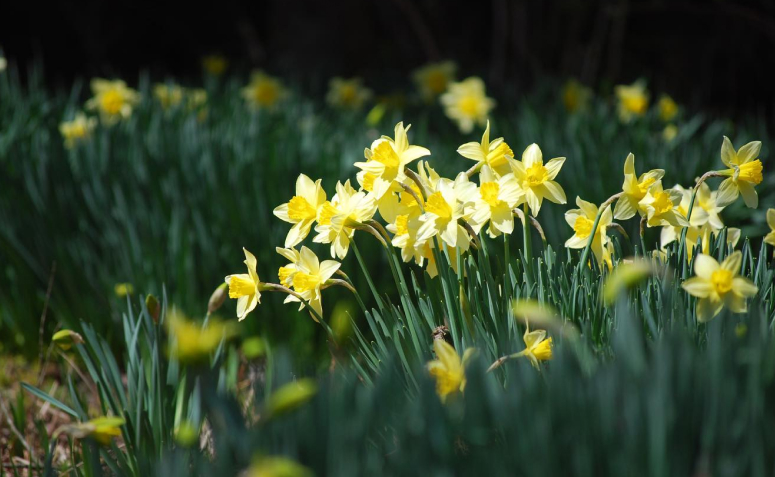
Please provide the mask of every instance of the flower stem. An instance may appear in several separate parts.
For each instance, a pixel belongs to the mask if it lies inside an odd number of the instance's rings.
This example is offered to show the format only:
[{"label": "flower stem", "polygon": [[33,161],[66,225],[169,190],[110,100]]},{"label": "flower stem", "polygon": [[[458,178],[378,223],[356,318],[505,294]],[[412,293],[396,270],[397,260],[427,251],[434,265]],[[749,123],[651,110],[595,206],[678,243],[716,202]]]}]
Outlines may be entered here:
[{"label": "flower stem", "polygon": [[363,260],[359,250],[354,240],[352,240],[351,245],[361,268],[365,276],[368,285],[376,301],[379,308],[382,309],[383,305],[382,300],[379,295],[369,273],[364,261]]},{"label": "flower stem", "polygon": [[532,286],[532,247],[530,229],[528,204],[525,201],[524,207],[523,230],[523,241],[525,260],[525,273],[528,286]]},{"label": "flower stem", "polygon": [[[692,215],[694,203],[695,203],[697,193],[700,187],[708,178],[715,177],[722,177],[721,173],[717,171],[709,171],[699,178],[693,189],[687,212],[686,220],[689,222]],[[684,255],[687,253],[686,248],[686,237],[690,223],[689,226],[682,228],[681,237],[679,244],[678,258],[683,264],[683,272],[682,276],[686,279],[686,267]]]},{"label": "flower stem", "polygon": [[595,237],[601,216],[608,206],[609,206],[617,199],[622,196],[623,192],[614,195],[601,204],[595,218],[589,238],[588,242],[583,251],[581,257],[578,270],[582,270],[582,267],[586,265],[591,247]]}]

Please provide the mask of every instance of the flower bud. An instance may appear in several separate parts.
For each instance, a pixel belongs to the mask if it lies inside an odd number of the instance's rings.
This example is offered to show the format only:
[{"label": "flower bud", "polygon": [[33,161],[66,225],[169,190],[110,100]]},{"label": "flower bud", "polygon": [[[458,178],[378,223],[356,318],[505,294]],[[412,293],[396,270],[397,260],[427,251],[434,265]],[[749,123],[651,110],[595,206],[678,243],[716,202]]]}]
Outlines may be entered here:
[{"label": "flower bud", "polygon": [[158,323],[160,314],[161,308],[160,304],[157,298],[153,295],[148,295],[146,298],[145,303],[149,314],[155,323]]},{"label": "flower bud", "polygon": [[53,335],[52,340],[55,343],[63,350],[68,351],[74,344],[82,344],[84,341],[81,335],[74,331],[65,329],[57,332]]},{"label": "flower bud", "polygon": [[212,294],[209,300],[208,305],[208,313],[212,314],[218,310],[222,305],[225,301],[228,296],[228,285],[225,283],[221,283],[215,290]]}]

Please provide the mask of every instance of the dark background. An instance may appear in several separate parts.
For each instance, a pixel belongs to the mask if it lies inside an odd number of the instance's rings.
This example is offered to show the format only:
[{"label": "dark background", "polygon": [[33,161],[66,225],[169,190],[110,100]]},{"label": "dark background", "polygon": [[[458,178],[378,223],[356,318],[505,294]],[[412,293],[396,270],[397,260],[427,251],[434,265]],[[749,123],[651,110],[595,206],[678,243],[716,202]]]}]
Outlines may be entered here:
[{"label": "dark background", "polygon": [[652,90],[670,92],[679,102],[715,112],[734,115],[772,113],[775,102],[775,81],[770,73],[775,55],[775,0],[732,1],[712,0],[594,1],[485,0],[465,3],[446,0],[346,0],[339,1],[265,0],[250,2],[220,1],[205,5],[143,1],[124,2],[55,0],[42,2],[4,2],[0,9],[0,45],[9,59],[23,65],[42,59],[48,83],[66,88],[75,77],[120,76],[132,83],[139,70],[148,69],[153,77],[199,78],[201,55],[217,51],[232,59],[232,69],[246,71],[254,66],[322,88],[332,75],[363,75],[379,92],[408,81],[406,72],[432,59],[454,59],[460,64],[460,75],[482,74],[493,89],[520,94],[548,75],[563,78],[571,75],[598,88],[646,77]]}]

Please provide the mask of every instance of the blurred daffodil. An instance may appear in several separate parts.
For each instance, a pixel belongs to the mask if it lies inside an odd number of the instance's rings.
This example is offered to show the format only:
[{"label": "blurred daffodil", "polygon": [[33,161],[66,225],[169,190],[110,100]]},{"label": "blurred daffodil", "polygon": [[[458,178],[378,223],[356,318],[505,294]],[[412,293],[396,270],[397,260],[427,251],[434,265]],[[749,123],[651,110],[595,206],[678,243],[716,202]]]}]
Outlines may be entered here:
[{"label": "blurred daffodil", "polygon": [[649,103],[649,94],[647,90],[645,81],[640,80],[630,85],[620,85],[615,87],[615,93],[618,99],[618,111],[620,119],[624,122],[629,122],[635,117],[643,116],[647,112]]},{"label": "blurred daffodil", "polygon": [[306,467],[288,458],[280,456],[264,456],[257,459],[247,470],[244,474],[244,477],[313,477],[313,472]]},{"label": "blurred daffodil", "polygon": [[314,182],[306,175],[300,174],[297,179],[295,188],[296,194],[290,201],[275,208],[273,212],[275,216],[286,222],[293,224],[285,239],[285,248],[294,247],[306,238],[312,226],[326,201],[326,194],[321,185],[321,179]]},{"label": "blurred daffodil", "polygon": [[561,92],[563,104],[567,112],[572,113],[578,112],[587,108],[592,96],[592,92],[591,89],[583,85],[575,79],[571,79],[564,84]]},{"label": "blurred daffodil", "polygon": [[490,122],[487,120],[487,125],[483,134],[481,142],[471,142],[461,145],[457,151],[463,157],[476,161],[474,170],[478,171],[482,166],[487,165],[499,176],[510,172],[510,167],[506,157],[513,157],[513,152],[503,138],[498,138],[490,141]]},{"label": "blurred daffodil", "polygon": [[256,110],[265,109],[272,109],[278,105],[288,94],[286,90],[279,79],[268,75],[260,69],[252,73],[250,81],[248,85],[242,88],[241,93],[244,99],[249,107]]},{"label": "blurred daffodil", "polygon": [[326,100],[328,104],[336,108],[348,110],[358,110],[362,108],[366,102],[370,100],[373,94],[371,90],[363,86],[363,82],[361,78],[355,78],[345,79],[337,77],[330,80],[329,85],[329,90],[326,96]]},{"label": "blurred daffodil", "polygon": [[454,81],[457,68],[456,64],[450,60],[441,62],[428,64],[416,70],[412,73],[412,78],[416,85],[419,91],[421,96],[426,103],[432,103],[440,95],[446,91],[449,84]]},{"label": "blurred daffodil", "polygon": [[562,187],[554,180],[565,161],[564,157],[553,158],[544,165],[541,150],[537,144],[532,144],[525,149],[522,155],[522,160],[508,159],[512,170],[521,188],[524,192],[524,200],[528,205],[533,216],[538,216],[544,198],[559,205],[567,202],[565,193]]},{"label": "blurred daffodil", "polygon": [[134,286],[130,283],[119,283],[114,286],[114,292],[117,297],[121,298],[125,297],[134,293]]},{"label": "blurred daffodil", "polygon": [[170,340],[168,351],[169,356],[176,359],[182,363],[194,364],[206,361],[214,350],[220,345],[222,341],[230,339],[237,333],[232,323],[226,323],[211,319],[204,325],[188,320],[181,314],[174,309],[167,323]]},{"label": "blurred daffodil", "polygon": [[603,299],[606,304],[611,304],[620,296],[628,290],[636,286],[644,281],[654,273],[654,267],[650,261],[643,259],[636,259],[629,261],[625,261],[612,270],[611,274],[606,278],[603,290]]},{"label": "blurred daffodil", "polygon": [[769,208],[766,213],[766,221],[768,226],[770,230],[764,238],[764,242],[771,245],[775,247],[775,209]]},{"label": "blurred daffodil", "polygon": [[64,144],[67,149],[74,148],[77,144],[90,138],[96,126],[97,121],[94,117],[87,117],[84,113],[80,112],[71,120],[62,122],[59,127],[60,132],[64,139]]},{"label": "blurred daffodil", "polygon": [[721,160],[729,169],[720,172],[727,177],[719,186],[718,195],[719,206],[725,206],[733,202],[741,195],[746,205],[751,208],[756,208],[758,204],[758,195],[754,187],[763,181],[763,169],[762,162],[758,157],[762,145],[760,141],[749,142],[736,151],[729,139],[725,135],[721,149]]},{"label": "blurred daffodil", "polygon": [[162,83],[160,84],[156,84],[153,88],[153,94],[159,102],[164,110],[167,110],[178,107],[182,103],[184,96],[184,90],[180,85],[174,84]]},{"label": "blurred daffodil", "polygon": [[2,72],[6,70],[8,64],[6,58],[1,55],[0,56],[0,72]]},{"label": "blurred daffodil", "polygon": [[673,120],[678,113],[678,106],[675,102],[670,96],[666,95],[662,95],[659,100],[658,103],[659,116],[661,120],[665,122],[669,122]]},{"label": "blurred daffodil", "polygon": [[639,203],[646,195],[650,187],[661,180],[664,175],[665,171],[661,169],[655,169],[642,174],[638,176],[635,171],[635,157],[631,152],[625,160],[624,171],[624,181],[622,187],[623,194],[617,201],[614,211],[614,218],[617,220],[626,220],[632,217],[637,213],[644,217],[647,213],[645,207]]},{"label": "blurred daffodil", "polygon": [[225,71],[228,66],[228,60],[224,56],[215,54],[211,54],[203,57],[201,62],[202,66],[206,73],[213,76],[221,76]]},{"label": "blurred daffodil", "polygon": [[441,95],[440,99],[447,116],[458,124],[461,132],[468,133],[472,131],[475,124],[484,125],[489,113],[495,106],[495,101],[486,96],[484,81],[477,77],[471,77],[459,82],[454,82],[449,85],[447,92]]},{"label": "blurred daffodil", "polygon": [[332,197],[331,201],[324,204],[318,218],[318,224],[315,229],[318,234],[312,240],[316,243],[330,244],[331,258],[344,259],[349,249],[350,241],[354,233],[354,229],[361,226],[373,217],[377,209],[375,196],[362,191],[356,191],[350,184],[349,180],[343,184],[337,181],[336,194]]},{"label": "blurred daffodil", "polygon": [[99,444],[107,447],[115,437],[121,436],[121,428],[125,423],[124,418],[107,416],[97,418],[81,423],[65,425],[55,431],[54,436],[57,436],[63,433],[77,439],[91,438]]},{"label": "blurred daffodil", "polygon": [[547,332],[544,330],[536,330],[531,332],[527,326],[523,338],[525,346],[524,350],[516,354],[516,357],[524,357],[528,359],[535,368],[539,368],[539,362],[552,360],[552,337],[547,338]]},{"label": "blurred daffodil", "polygon": [[662,133],[662,137],[666,143],[671,143],[675,139],[678,134],[678,127],[674,124],[667,124],[664,128]]},{"label": "blurred daffodil", "polygon": [[700,253],[695,260],[694,270],[696,276],[683,281],[682,286],[687,293],[698,298],[696,310],[697,319],[701,322],[707,322],[720,313],[725,307],[734,313],[743,313],[747,311],[746,299],[757,294],[758,288],[749,279],[739,276],[742,260],[742,254],[739,250],[729,255],[720,265],[713,257]]},{"label": "blurred daffodil", "polygon": [[[576,203],[579,209],[571,209],[565,213],[565,220],[574,231],[574,235],[566,241],[565,246],[574,249],[582,249],[587,246],[599,209],[596,205],[576,197]],[[608,226],[612,223],[613,215],[608,205],[600,216],[597,228],[591,244],[591,249],[601,270],[604,264],[608,266],[609,270],[613,267],[610,251],[607,246],[609,241],[606,231]]]},{"label": "blurred daffodil", "polygon": [[466,384],[465,367],[473,356],[476,351],[472,348],[465,349],[462,359],[451,345],[447,343],[442,339],[435,339],[432,347],[437,358],[427,364],[428,371],[435,380],[437,393],[443,402],[451,395],[464,392]]},{"label": "blurred daffodil", "polygon": [[103,79],[96,78],[91,81],[91,88],[94,96],[86,102],[86,109],[94,111],[98,111],[101,121],[106,124],[114,124],[121,119],[125,119],[131,116],[133,109],[139,102],[139,95],[135,90],[128,88],[125,82],[121,80],[115,80],[111,81]]},{"label": "blurred daffodil", "polygon": [[57,332],[52,336],[52,341],[61,349],[65,351],[71,349],[73,345],[82,344],[84,341],[80,334],[71,330],[65,329]]},{"label": "blurred daffodil", "polygon": [[237,299],[237,316],[240,321],[246,318],[246,316],[260,304],[261,292],[263,288],[263,284],[260,280],[256,270],[257,261],[254,255],[250,252],[243,248],[244,253],[246,258],[244,262],[248,270],[248,274],[236,274],[225,276],[225,282],[229,288],[229,297],[233,299]]}]

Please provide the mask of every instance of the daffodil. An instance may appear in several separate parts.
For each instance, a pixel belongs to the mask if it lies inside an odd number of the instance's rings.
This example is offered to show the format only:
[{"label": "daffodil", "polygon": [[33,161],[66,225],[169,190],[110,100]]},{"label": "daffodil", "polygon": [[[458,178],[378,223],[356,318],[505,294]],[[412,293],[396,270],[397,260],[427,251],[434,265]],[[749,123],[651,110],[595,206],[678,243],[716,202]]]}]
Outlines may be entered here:
[{"label": "daffodil", "polygon": [[468,133],[472,131],[475,124],[484,125],[489,113],[495,106],[495,101],[486,96],[484,81],[477,77],[471,77],[459,82],[454,82],[449,85],[447,92],[439,98],[448,117],[457,123],[461,132]]},{"label": "daffodil", "polygon": [[[425,270],[430,278],[435,278],[438,274],[438,269],[435,252],[437,244],[435,240],[426,240],[422,241],[416,241],[413,245],[416,253],[421,259],[417,262],[421,267],[425,262]],[[442,242],[444,249],[449,259],[449,264],[455,273],[458,273],[458,267],[457,254],[463,255],[470,249],[470,236],[462,227],[457,229],[457,239],[458,247],[452,247]]]},{"label": "daffodil", "polygon": [[739,276],[742,260],[742,254],[739,250],[729,255],[720,265],[713,257],[700,253],[695,260],[694,270],[696,276],[688,279],[683,282],[682,286],[687,293],[698,298],[696,310],[697,319],[701,322],[707,322],[720,313],[725,307],[734,313],[743,313],[747,311],[746,299],[758,293],[758,287],[747,278]]},{"label": "daffodil", "polygon": [[[333,260],[328,260],[320,262],[317,256],[308,248],[304,246],[300,249],[298,260],[295,264],[295,270],[287,276],[286,280],[300,297],[290,295],[285,299],[285,303],[294,302],[301,302],[299,310],[303,309],[306,306],[302,299],[306,302],[316,311],[318,315],[322,316],[322,303],[321,288],[333,275],[340,267],[340,263]],[[317,317],[313,314],[313,320],[318,321]]]},{"label": "daffodil", "polygon": [[665,122],[669,122],[673,120],[678,113],[678,106],[675,102],[670,96],[666,95],[662,95],[659,100],[658,103],[659,116],[661,120]]},{"label": "daffodil", "polygon": [[241,89],[242,96],[250,108],[257,110],[264,109],[272,109],[278,105],[288,94],[279,79],[268,75],[260,70],[252,72],[250,83]]},{"label": "daffodil", "polygon": [[213,76],[218,76],[222,75],[228,66],[228,60],[224,56],[215,54],[211,54],[206,56],[202,58],[202,66],[205,71],[209,74]]},{"label": "daffodil", "polygon": [[646,88],[645,82],[640,80],[630,85],[620,85],[615,87],[615,93],[618,99],[618,111],[620,119],[624,122],[629,122],[633,117],[642,116],[647,112],[649,103],[649,94]]},{"label": "daffodil", "polygon": [[552,360],[552,337],[546,338],[547,332],[543,330],[530,331],[528,326],[523,336],[523,340],[525,344],[525,349],[517,354],[516,357],[524,357],[528,359],[535,368],[539,368],[539,362],[544,361]]},{"label": "daffodil", "polygon": [[412,73],[412,77],[424,101],[431,104],[438,96],[446,91],[449,84],[454,80],[457,67],[455,63],[451,61],[444,61],[442,62],[428,64],[416,70]]},{"label": "daffodil", "polygon": [[325,203],[318,218],[318,224],[315,229],[318,235],[312,240],[316,243],[330,244],[331,255],[343,260],[349,249],[349,245],[355,228],[361,226],[373,217],[377,209],[375,198],[373,194],[368,194],[363,191],[358,192],[350,184],[349,180],[343,184],[338,182],[336,186],[336,193],[330,202]]},{"label": "daffodil", "polygon": [[435,379],[437,392],[443,403],[450,396],[464,391],[466,384],[465,368],[473,356],[476,351],[472,348],[465,349],[462,359],[451,345],[447,343],[442,339],[435,339],[433,345],[433,347],[436,359],[428,363],[427,367],[430,374]]},{"label": "daffodil", "polygon": [[181,86],[174,84],[168,84],[165,83],[161,84],[156,84],[153,89],[153,94],[159,102],[164,110],[166,110],[177,107],[182,103],[184,96],[184,90]]},{"label": "daffodil", "polygon": [[94,97],[86,102],[86,108],[90,110],[94,110],[98,111],[102,122],[106,124],[115,124],[118,120],[128,118],[132,113],[134,107],[139,101],[139,94],[134,90],[127,87],[125,82],[121,80],[115,80],[111,81],[97,78],[91,81],[91,87]]},{"label": "daffodil", "polygon": [[592,95],[592,91],[587,87],[583,85],[573,78],[564,84],[562,90],[562,98],[563,104],[569,113],[574,113],[586,109]]},{"label": "daffodil", "polygon": [[674,124],[667,124],[664,128],[662,133],[662,137],[666,143],[670,143],[677,137],[678,133],[678,127]]},{"label": "daffodil", "polygon": [[96,118],[91,118],[80,112],[70,121],[62,122],[59,127],[60,132],[64,139],[65,147],[69,149],[73,148],[79,143],[90,138],[97,122]]},{"label": "daffodil", "polygon": [[134,286],[130,283],[119,283],[114,286],[114,292],[116,296],[121,298],[125,297],[134,293]]},{"label": "daffodil", "polygon": [[97,418],[81,423],[65,425],[55,431],[54,436],[57,436],[63,433],[67,434],[74,438],[79,439],[91,438],[99,444],[107,447],[115,437],[121,436],[121,428],[125,423],[124,418],[109,416]]},{"label": "daffodil", "polygon": [[326,100],[328,104],[336,108],[350,110],[360,110],[366,102],[370,100],[373,94],[371,90],[363,86],[363,82],[361,78],[357,78],[345,79],[336,77],[330,80],[329,85],[329,90],[326,96]]},{"label": "daffodil", "polygon": [[413,161],[430,154],[429,150],[423,147],[409,144],[407,132],[411,126],[404,127],[403,122],[399,122],[394,128],[395,138],[383,136],[372,143],[370,148],[365,149],[364,154],[367,162],[358,162],[353,165],[365,172],[363,180],[369,182],[369,188],[377,199],[382,198],[395,182],[400,183],[406,181],[405,167]]},{"label": "daffodil", "polygon": [[769,245],[775,246],[775,209],[772,208],[767,210],[766,216],[766,220],[769,227],[770,231],[763,239],[764,243],[771,244]]},{"label": "daffodil", "polygon": [[758,156],[761,149],[761,141],[750,142],[743,146],[737,152],[730,141],[725,135],[721,149],[721,160],[729,169],[722,171],[721,174],[728,177],[719,185],[718,196],[719,205],[725,206],[737,199],[738,195],[742,195],[746,205],[751,208],[756,208],[758,204],[758,196],[754,187],[763,181],[763,168],[762,163]]},{"label": "daffodil", "polygon": [[300,252],[293,248],[284,248],[276,247],[276,252],[286,258],[290,263],[279,268],[278,273],[278,277],[280,284],[288,288],[292,287],[291,277],[298,269],[296,265],[301,260]]},{"label": "daffodil", "polygon": [[169,355],[183,363],[195,363],[206,362],[214,350],[225,340],[231,339],[237,332],[232,323],[225,323],[212,319],[205,325],[187,320],[174,309],[168,321],[168,330],[170,337]]},{"label": "daffodil", "polygon": [[300,174],[296,182],[296,194],[290,201],[275,208],[273,212],[275,216],[286,222],[294,224],[286,236],[285,243],[286,248],[294,247],[306,238],[312,226],[326,201],[326,194],[321,185],[321,180],[313,181],[306,175]]},{"label": "daffodil", "polygon": [[[469,181],[465,173],[461,172],[453,182],[449,180],[441,180],[438,185],[438,190],[428,197],[425,204],[425,212],[420,219],[423,223],[418,232],[418,241],[422,243],[437,235],[447,244],[451,247],[459,247],[459,239],[468,235],[459,221],[464,219],[473,211],[478,194],[476,185]],[[464,241],[468,243],[467,237]]]},{"label": "daffodil", "polygon": [[637,213],[644,217],[647,213],[645,207],[640,205],[640,201],[645,197],[650,187],[661,181],[665,171],[661,169],[655,169],[637,176],[634,163],[635,159],[634,155],[630,153],[625,160],[624,171],[624,181],[622,187],[623,194],[617,201],[614,211],[614,218],[617,220],[626,220],[632,217]]},{"label": "daffodil", "polygon": [[461,145],[457,151],[463,157],[476,161],[475,170],[479,170],[482,166],[487,165],[499,176],[510,172],[510,167],[506,156],[513,157],[513,152],[503,138],[497,138],[490,142],[490,122],[488,121],[482,138],[481,143],[471,142]]},{"label": "daffodil", "polygon": [[248,274],[237,274],[226,276],[225,281],[229,288],[229,297],[233,299],[237,299],[237,316],[240,321],[243,319],[260,304],[261,291],[263,288],[263,284],[260,280],[256,270],[257,262],[255,256],[244,248],[243,249],[246,258],[244,262],[248,270]]},{"label": "daffodil", "polygon": [[680,214],[677,208],[682,200],[682,194],[676,190],[664,190],[661,181],[656,181],[648,190],[645,196],[638,204],[639,209],[644,209],[646,213],[647,225],[650,227],[669,225],[676,226],[687,226],[688,222],[684,216]]},{"label": "daffodil", "polygon": [[513,209],[523,197],[524,193],[513,174],[509,173],[498,178],[489,166],[483,166],[480,175],[479,197],[475,201],[471,223],[476,224],[475,231],[489,222],[488,234],[493,238],[502,234],[511,234],[514,229]]},{"label": "daffodil", "polygon": [[[574,235],[566,241],[565,246],[574,249],[582,249],[587,246],[599,209],[596,205],[576,197],[576,203],[579,209],[571,209],[565,213],[565,220],[574,231]],[[610,206],[607,206],[602,212],[591,244],[591,248],[597,260],[598,266],[602,269],[604,264],[608,266],[609,270],[613,267],[610,251],[607,246],[609,241],[606,231],[613,219]]]},{"label": "daffodil", "polygon": [[559,172],[565,160],[564,157],[553,158],[544,165],[541,150],[537,144],[532,144],[525,149],[522,155],[522,160],[518,161],[512,158],[508,159],[512,170],[521,188],[524,192],[524,199],[527,203],[533,216],[538,216],[544,198],[559,205],[567,202],[565,193],[561,186],[554,180]]}]

